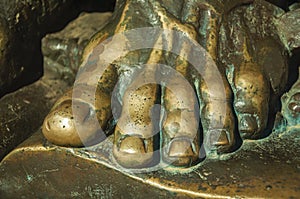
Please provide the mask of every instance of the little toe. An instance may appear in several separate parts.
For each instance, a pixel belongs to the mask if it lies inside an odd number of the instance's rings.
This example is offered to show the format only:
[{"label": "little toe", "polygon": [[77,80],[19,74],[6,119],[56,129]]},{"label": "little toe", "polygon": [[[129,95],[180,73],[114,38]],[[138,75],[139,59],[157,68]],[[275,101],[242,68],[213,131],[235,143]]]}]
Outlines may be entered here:
[{"label": "little toe", "polygon": [[[264,136],[264,130],[266,129],[268,121],[269,104],[270,92],[270,87],[263,74],[258,71],[253,71],[242,71],[236,74],[234,84],[235,82],[234,96],[235,94],[234,103],[234,107],[237,115],[239,131],[242,138],[247,139],[256,139]],[[253,66],[252,68],[257,68]]]},{"label": "little toe", "polygon": [[[99,125],[97,120],[95,108],[87,103],[81,101],[75,100],[65,100],[67,101],[62,101],[58,104],[55,105],[55,106],[45,119],[43,124],[42,131],[47,140],[54,144],[61,146],[66,146],[79,147],[85,145],[91,145],[88,143],[94,143],[95,141],[99,141],[99,135],[97,138],[96,133],[99,128]],[[76,115],[74,115],[74,108],[75,109]]]},{"label": "little toe", "polygon": [[71,100],[70,100],[62,102],[58,105],[56,105],[56,108],[49,113],[45,119],[42,127],[42,131],[45,137],[51,142],[57,145],[64,146],[82,146],[82,142],[80,138],[77,133],[73,115],[72,112],[72,104]]},{"label": "little toe", "polygon": [[106,136],[103,131],[111,117],[110,102],[109,97],[110,96],[98,89],[95,91],[90,87],[86,85],[77,85],[76,87],[69,91],[57,101],[50,112],[46,117],[43,124],[42,131],[45,137],[54,144],[62,146],[69,146],[76,147],[93,145],[102,141]]}]

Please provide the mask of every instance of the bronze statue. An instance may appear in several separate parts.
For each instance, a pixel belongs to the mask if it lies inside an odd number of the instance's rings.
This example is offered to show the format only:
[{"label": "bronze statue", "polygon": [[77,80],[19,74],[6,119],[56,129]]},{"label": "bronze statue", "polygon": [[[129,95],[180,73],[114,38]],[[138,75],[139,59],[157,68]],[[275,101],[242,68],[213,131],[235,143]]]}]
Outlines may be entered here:
[{"label": "bronze statue", "polygon": [[[300,4],[295,1],[275,0],[181,0],[118,0],[110,22],[91,39],[85,50],[81,66],[72,89],[59,99],[45,119],[42,127],[3,159],[0,164],[0,197],[9,198],[75,198],[163,198],[176,197],[209,198],[286,197],[295,198],[299,196],[300,163],[299,131],[300,99],[299,95],[300,81],[298,76],[300,40]],[[58,12],[52,18],[65,12],[57,8],[65,9],[70,5],[77,5],[77,0],[57,1],[36,1],[44,10]],[[13,22],[18,18],[20,26],[39,30],[39,26],[31,26],[32,18],[28,18],[30,9],[26,9],[21,13],[12,11],[8,18]],[[32,94],[22,92],[20,99],[30,107],[44,114],[41,108],[47,97],[37,103],[26,101],[26,95]],[[14,124],[23,124],[11,134],[16,137],[29,129],[22,129],[30,120],[28,115],[24,115],[28,120]],[[13,52],[11,48],[6,49],[0,34],[0,56]],[[47,90],[48,86],[34,85],[39,96],[48,92],[39,92],[40,87]],[[10,135],[11,128],[3,125],[1,129],[9,129],[4,135]],[[30,1],[26,1],[25,7],[30,8]],[[0,33],[4,30],[0,19]],[[105,1],[109,6],[114,1]],[[43,20],[48,16],[42,15]]]},{"label": "bronze statue", "polygon": [[[102,140],[98,134],[99,127],[92,118],[95,115],[102,129],[106,129],[113,115],[111,108],[113,91],[119,79],[132,75],[132,81],[128,80],[127,90],[119,91],[122,98],[122,111],[115,126],[113,154],[120,165],[130,168],[140,168],[155,164],[161,155],[164,162],[181,167],[187,167],[197,164],[203,157],[202,143],[209,154],[222,154],[236,150],[240,142],[239,138],[246,139],[256,139],[268,136],[274,124],[275,114],[279,109],[278,100],[285,90],[288,79],[288,51],[276,27],[276,18],[283,14],[282,10],[262,0],[212,1],[183,1],[177,2],[148,0],[150,1],[118,1],[111,22],[93,38],[85,50],[82,67],[86,67],[91,62],[97,62],[78,78],[73,94],[71,89],[56,103],[43,123],[43,133],[48,140],[56,145],[78,147],[95,144],[95,140]],[[163,40],[169,49],[176,48],[178,52],[193,53],[183,40],[187,38],[198,42],[209,54],[219,69],[222,79],[221,83],[216,80],[215,85],[208,84],[205,78],[213,82],[216,74],[208,66],[203,77],[195,72],[190,63],[175,54],[154,48],[132,51],[108,66],[98,82],[94,99],[92,86],[91,74],[97,73],[97,66],[102,66],[101,59],[93,58],[101,55],[104,50],[100,48],[102,42],[116,34],[143,27],[156,27],[183,32],[184,36],[169,35],[167,39]],[[182,84],[177,77],[159,80],[164,84],[146,83],[141,87],[136,86],[150,78],[154,79],[164,75],[163,68],[142,66],[144,64],[165,64],[171,66],[189,82],[195,90],[195,97],[186,86]],[[136,38],[135,42],[152,42],[155,47],[162,36],[150,38]],[[165,109],[153,110],[153,106],[160,102]],[[78,135],[78,123],[84,130],[84,135]],[[72,115],[75,108],[80,109],[76,118]],[[160,151],[155,147],[161,147],[160,155],[155,152]],[[124,36],[131,43],[132,39]],[[157,131],[161,131],[161,135],[157,135]],[[202,128],[198,127],[200,121]]]}]

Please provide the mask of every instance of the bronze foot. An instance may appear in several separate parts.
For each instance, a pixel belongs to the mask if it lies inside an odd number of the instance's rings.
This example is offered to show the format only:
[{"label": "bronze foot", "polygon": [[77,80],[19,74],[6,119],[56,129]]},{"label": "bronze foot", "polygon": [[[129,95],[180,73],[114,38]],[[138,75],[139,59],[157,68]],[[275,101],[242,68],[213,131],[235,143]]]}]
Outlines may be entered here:
[{"label": "bronze foot", "polygon": [[[158,149],[163,161],[174,166],[187,167],[194,165],[203,159],[201,147],[205,147],[206,155],[227,153],[235,150],[240,142],[239,138],[246,139],[257,139],[268,135],[270,121],[268,115],[278,108],[269,103],[280,96],[287,81],[287,53],[278,36],[274,34],[275,26],[273,22],[275,11],[281,12],[277,7],[263,1],[246,1],[235,1],[221,5],[216,2],[196,1],[180,4],[181,9],[177,9],[171,4],[150,0],[145,2],[135,1],[119,1],[115,11],[114,20],[98,33],[94,37],[86,48],[80,74],[73,89],[82,84],[86,85],[88,90],[92,87],[97,87],[88,97],[73,95],[73,107],[77,99],[86,103],[79,115],[85,121],[89,121],[90,115],[95,114],[100,125],[81,122],[78,129],[86,129],[85,136],[80,136],[81,142],[65,135],[64,127],[59,121],[64,117],[69,121],[71,111],[66,109],[64,100],[60,100],[45,120],[43,130],[46,137],[55,144],[76,146],[85,144],[95,137],[100,128],[105,130],[115,108],[113,94],[116,88],[122,110],[116,118],[117,122],[114,132],[114,157],[123,167],[134,168],[146,167],[154,161],[154,154]],[[203,63],[203,74],[197,74],[184,55],[192,56],[195,52],[189,46],[187,40],[199,43],[206,52],[207,56],[198,58],[199,65]],[[179,36],[174,33],[167,35],[153,34],[150,38],[136,33],[135,38],[126,35],[126,31],[146,27],[154,27],[181,32],[185,36]],[[129,45],[140,43],[151,44],[152,49],[139,49],[125,53],[113,62],[108,64],[104,61],[116,56],[124,41]],[[107,64],[111,67],[96,80],[94,74]],[[220,75],[219,82],[214,70],[210,68],[211,61],[216,64]],[[158,64],[166,64],[176,72],[170,70],[162,71]],[[55,124],[56,130],[50,131],[49,123]],[[160,112],[151,110],[160,104]],[[297,112],[299,106],[291,104],[293,110]],[[157,49],[156,46],[167,46],[166,50]],[[71,134],[76,134],[76,129],[70,128]],[[171,48],[181,56],[171,53]],[[57,117],[52,113],[63,113]],[[159,141],[153,138],[159,134]],[[59,132],[63,136],[59,136],[55,132]],[[276,69],[277,73],[269,72]],[[91,103],[96,97],[96,103]]]}]

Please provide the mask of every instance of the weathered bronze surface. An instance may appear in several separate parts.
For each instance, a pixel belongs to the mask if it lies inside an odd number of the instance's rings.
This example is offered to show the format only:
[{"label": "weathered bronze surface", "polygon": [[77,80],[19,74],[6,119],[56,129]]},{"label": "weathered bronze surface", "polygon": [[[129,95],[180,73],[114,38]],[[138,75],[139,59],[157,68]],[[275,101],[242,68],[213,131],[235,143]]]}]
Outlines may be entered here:
[{"label": "weathered bronze surface", "polygon": [[29,86],[23,88],[2,98],[0,101],[0,108],[1,112],[0,117],[0,159],[1,159],[18,145],[33,134],[42,124],[43,120],[42,118],[46,116],[56,100],[61,96],[65,89],[69,87],[63,80],[58,79],[53,79],[49,78],[50,74],[46,74],[42,79]]},{"label": "weathered bronze surface", "polygon": [[[46,118],[42,129],[45,139],[39,131],[6,157],[0,164],[0,195],[6,198],[25,197],[97,198],[128,197],[196,197],[201,198],[282,197],[297,198],[300,194],[299,122],[300,108],[300,80],[294,84],[294,78],[288,79],[288,71],[298,74],[294,67],[288,68],[289,56],[299,49],[299,23],[295,22],[300,13],[296,6],[291,6],[294,10],[288,13],[263,1],[187,1],[174,5],[172,0],[162,2],[151,0],[146,2],[134,1],[119,1],[112,21],[91,40],[85,51],[82,68],[90,62],[99,67],[99,44],[110,36],[135,28],[151,26],[179,30],[185,33],[188,38],[196,40],[209,52],[222,74],[226,101],[220,97],[218,84],[212,93],[201,77],[191,69],[187,61],[167,52],[155,49],[131,52],[107,67],[102,78],[98,80],[95,100],[90,95],[93,86],[90,78],[97,70],[92,68],[77,79],[77,85],[58,100]],[[179,83],[175,75],[170,79],[163,79],[164,86],[156,84],[145,84],[137,89],[137,85],[153,78],[155,68],[142,65],[146,63],[162,63],[170,65],[192,84],[197,91],[197,99],[190,95],[187,87]],[[120,91],[122,108],[115,129],[110,108],[113,91],[118,79],[127,86],[127,91]],[[186,37],[172,38],[163,41],[170,47],[177,48],[182,52],[191,53],[190,49],[179,41]],[[95,114],[101,128],[106,129],[107,140],[96,135],[97,127],[91,118]],[[138,38],[133,42],[152,42],[154,47],[159,43],[160,37]],[[278,99],[292,83],[292,88],[282,98],[282,112],[277,112],[280,108]],[[161,103],[165,109],[163,113],[153,109],[153,104]],[[78,136],[76,122],[85,130],[85,136]],[[154,129],[161,131],[160,138],[152,137]],[[202,126],[198,131],[198,113],[199,109]],[[130,76],[127,71],[140,71],[137,76]],[[80,109],[79,115],[74,119],[74,107]],[[206,149],[213,148],[203,156],[202,143]],[[208,69],[205,74],[213,79],[213,73]],[[224,104],[227,108],[224,115],[220,109]],[[294,25],[288,28],[283,28],[286,23]],[[176,93],[172,93],[171,87],[176,87]],[[135,187],[128,193],[128,186]],[[144,131],[144,125],[152,127]],[[216,131],[221,137],[213,136]],[[223,116],[222,122],[215,122]],[[188,120],[180,120],[184,115]],[[72,147],[60,147],[55,145],[70,146]],[[132,42],[128,37],[123,39]],[[89,147],[76,148],[84,145]]]},{"label": "weathered bronze surface", "polygon": [[40,131],[35,134],[12,153],[13,155],[9,157],[1,163],[0,174],[0,194],[1,198],[92,198],[139,198],[143,197],[150,198],[169,198],[177,194],[153,188],[150,184],[146,184],[124,175],[102,164],[97,163],[92,159],[82,158],[73,154],[73,148],[63,148],[50,145],[44,146],[46,141]]},{"label": "weathered bronze surface", "polygon": [[[243,140],[264,138],[269,135],[273,127],[276,113],[280,107],[278,101],[288,84],[288,52],[296,46],[287,45],[287,36],[297,39],[296,35],[289,35],[283,32],[279,32],[282,22],[289,19],[283,10],[262,0],[252,1],[194,1],[182,2],[176,7],[169,1],[162,2],[151,0],[146,2],[132,1],[118,1],[112,21],[94,36],[85,50],[82,67],[75,83],[74,89],[70,91],[56,103],[44,122],[42,131],[48,140],[56,145],[77,147],[101,141],[99,131],[108,127],[113,114],[112,108],[113,91],[117,89],[121,98],[122,110],[119,114],[114,132],[113,154],[120,164],[128,168],[137,168],[150,167],[158,163],[161,157],[164,162],[181,167],[189,167],[197,164],[203,157],[219,155],[237,150]],[[108,63],[102,76],[93,83],[97,76],[93,76],[104,63],[105,57],[114,57],[115,50],[105,50],[113,46],[113,42],[101,45],[101,42],[116,34],[132,29],[150,26],[183,32],[184,36],[177,36],[173,33],[167,36],[154,36],[145,40],[138,35],[133,39],[125,34],[122,39],[130,45],[141,42],[151,43],[153,48],[129,52],[113,63]],[[192,55],[194,53],[185,41],[189,39],[201,44],[216,64],[222,76],[219,82],[215,72],[209,65],[209,58],[199,57],[199,64],[205,59],[203,74],[197,73],[188,61],[168,51],[175,48],[178,52]],[[178,71],[168,78],[164,69],[157,66],[143,66],[143,64],[166,64]],[[164,111],[153,111],[154,104],[162,104]],[[178,73],[190,84],[185,85],[180,79]],[[165,51],[156,48],[160,45],[167,46]],[[155,83],[145,83],[160,79]],[[193,95],[195,88],[197,95]],[[204,155],[203,145],[206,152]],[[201,123],[199,128],[199,118]]]},{"label": "weathered bronze surface", "polygon": [[155,171],[140,170],[141,173],[134,173],[135,170],[127,171],[119,166],[112,155],[113,140],[112,136],[102,143],[91,148],[75,148],[59,147],[47,142],[40,130],[11,153],[0,164],[0,196],[7,198],[85,198],[168,198],[174,197],[183,198],[298,198],[300,194],[300,157],[299,127],[291,126],[285,131],[274,132],[267,138],[257,141],[246,141],[237,152],[222,156],[219,160],[207,159],[197,166],[192,168],[179,170],[173,167],[169,167]]},{"label": "weathered bronze surface", "polygon": [[111,17],[111,12],[103,13],[88,13],[82,12],[79,17],[72,21],[62,30],[58,32],[49,34],[45,36],[42,40],[42,51],[44,59],[44,66],[58,75],[62,79],[67,82],[71,85],[73,85],[76,74],[78,70],[80,64],[83,51],[84,48],[94,34],[98,32],[108,22]]}]

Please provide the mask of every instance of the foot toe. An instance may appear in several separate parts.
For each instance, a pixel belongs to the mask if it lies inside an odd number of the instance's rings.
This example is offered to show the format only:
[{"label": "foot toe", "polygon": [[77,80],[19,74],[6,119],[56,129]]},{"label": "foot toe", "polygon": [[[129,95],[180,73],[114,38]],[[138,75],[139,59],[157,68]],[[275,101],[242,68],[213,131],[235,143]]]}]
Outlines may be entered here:
[{"label": "foot toe", "polygon": [[51,142],[57,145],[64,146],[82,146],[82,142],[80,138],[77,133],[71,106],[72,106],[71,101],[65,101],[59,105],[53,110],[51,111],[45,119],[43,124],[42,131],[45,137]]},{"label": "foot toe", "polygon": [[81,101],[73,100],[70,99],[65,101],[59,101],[59,104],[56,104],[52,110],[47,116],[44,121],[42,131],[47,140],[54,144],[61,146],[65,146],[80,147],[86,145],[91,145],[97,143],[103,139],[103,134],[97,134],[97,132],[100,127],[96,115],[95,107],[93,107],[89,104]]},{"label": "foot toe", "polygon": [[238,121],[238,125],[240,134],[243,139],[257,139],[263,137],[268,123],[269,106],[270,94],[270,89],[269,82],[265,78],[262,72],[260,72],[258,68],[257,71],[250,71],[254,68],[256,68],[259,66],[254,64],[250,64],[246,66],[248,67],[252,66],[251,70],[247,68],[242,71],[236,73],[235,79],[234,94],[234,107],[237,115]]}]

